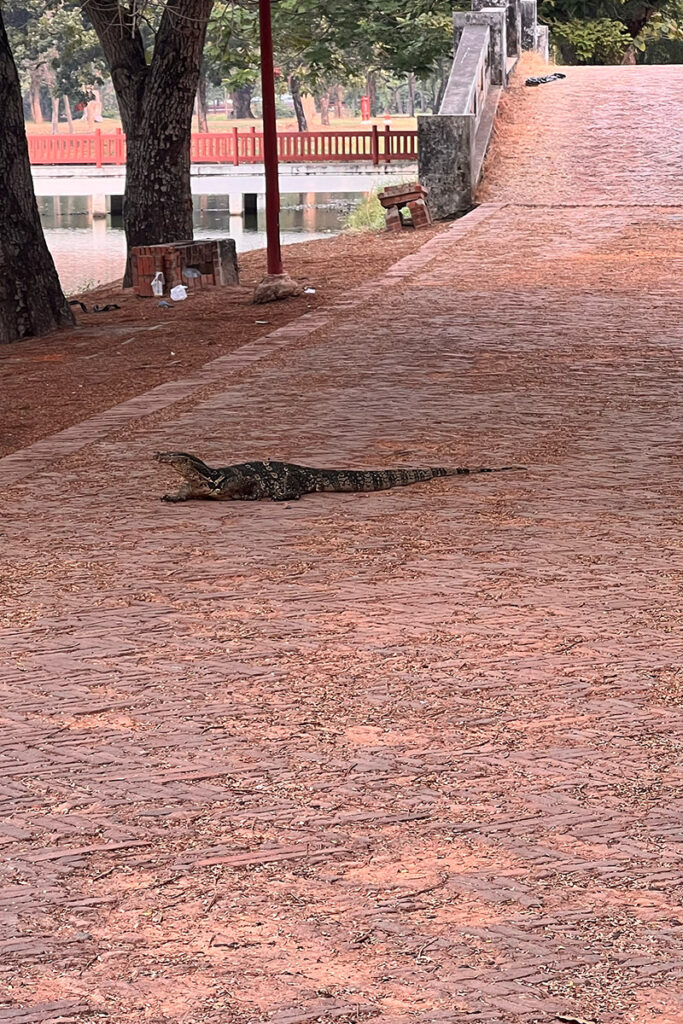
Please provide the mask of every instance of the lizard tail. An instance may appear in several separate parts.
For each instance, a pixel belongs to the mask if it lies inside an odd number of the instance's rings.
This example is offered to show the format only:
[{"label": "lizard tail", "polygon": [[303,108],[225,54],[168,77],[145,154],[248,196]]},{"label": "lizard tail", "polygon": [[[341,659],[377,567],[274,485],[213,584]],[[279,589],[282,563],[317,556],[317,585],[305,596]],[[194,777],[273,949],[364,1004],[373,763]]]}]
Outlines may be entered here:
[{"label": "lizard tail", "polygon": [[529,467],[513,465],[512,466],[492,467],[476,467],[472,468],[464,467],[457,467],[442,469],[432,469],[434,476],[439,476],[474,475],[478,474],[508,471],[524,471]]},{"label": "lizard tail", "polygon": [[402,468],[372,471],[340,470],[319,470],[317,490],[328,492],[349,492],[378,491],[425,481],[440,477],[460,475],[467,475],[525,468],[514,466],[491,469],[485,467],[477,468],[449,468],[439,467],[417,468]]}]

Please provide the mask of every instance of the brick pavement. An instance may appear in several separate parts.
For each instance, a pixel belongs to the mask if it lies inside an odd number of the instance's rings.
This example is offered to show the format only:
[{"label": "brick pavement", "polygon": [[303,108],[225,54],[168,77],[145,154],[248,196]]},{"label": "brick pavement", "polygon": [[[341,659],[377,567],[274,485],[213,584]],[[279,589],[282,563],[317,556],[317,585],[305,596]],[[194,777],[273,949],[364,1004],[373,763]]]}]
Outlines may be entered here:
[{"label": "brick pavement", "polygon": [[[592,1021],[673,1024],[683,1021],[681,874],[681,485],[683,180],[671,173],[682,161],[680,68],[572,69],[566,83],[528,92],[529,115],[545,126],[535,150],[519,123],[503,134],[505,160],[492,171],[491,201],[372,284],[181,381],[1,461],[4,572],[0,624],[1,778],[0,1021],[229,1022],[377,1021],[381,1024],[529,1024],[569,1015]],[[433,482],[384,494],[310,497],[292,505],[159,504],[165,482],[148,453],[167,446],[194,448],[210,459],[270,456],[352,465],[523,462],[528,473]],[[597,139],[604,159],[596,171],[589,158]]]}]

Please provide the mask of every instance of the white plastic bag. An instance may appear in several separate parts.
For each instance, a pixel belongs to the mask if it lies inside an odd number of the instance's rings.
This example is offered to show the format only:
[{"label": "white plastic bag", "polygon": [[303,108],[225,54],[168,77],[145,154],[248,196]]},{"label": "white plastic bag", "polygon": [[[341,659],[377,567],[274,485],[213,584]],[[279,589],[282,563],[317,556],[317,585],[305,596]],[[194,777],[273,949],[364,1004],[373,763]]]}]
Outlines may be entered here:
[{"label": "white plastic bag", "polygon": [[171,289],[170,294],[170,298],[175,301],[181,301],[187,299],[187,290],[185,286],[181,284],[178,284]]},{"label": "white plastic bag", "polygon": [[165,279],[163,273],[159,270],[155,275],[151,283],[152,291],[155,296],[159,297],[163,296]]}]

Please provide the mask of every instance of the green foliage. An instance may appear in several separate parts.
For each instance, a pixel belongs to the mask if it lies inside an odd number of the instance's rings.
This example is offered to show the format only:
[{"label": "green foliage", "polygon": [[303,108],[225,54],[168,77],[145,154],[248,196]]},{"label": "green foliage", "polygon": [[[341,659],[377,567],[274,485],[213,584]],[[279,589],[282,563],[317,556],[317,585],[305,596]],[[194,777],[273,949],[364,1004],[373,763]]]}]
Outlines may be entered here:
[{"label": "green foliage", "polygon": [[[410,179],[393,179],[377,186],[369,193],[363,199],[344,219],[344,226],[345,230],[365,232],[385,230],[386,225],[386,211],[380,203],[378,196],[388,185],[407,184]],[[410,210],[406,207],[401,211],[406,220],[410,222]]]},{"label": "green foliage", "polygon": [[85,21],[79,4],[73,0],[4,0],[3,13],[14,57],[24,86],[37,81],[46,87],[52,96],[66,95],[74,102],[91,98],[91,89],[102,84],[105,71],[105,63],[101,48],[95,34]]},{"label": "green foliage", "polygon": [[592,64],[621,63],[628,51],[639,55],[662,39],[683,39],[683,0],[539,0],[539,19],[551,25],[552,37],[562,60],[567,63]]},{"label": "green foliage", "polygon": [[[366,0],[361,4],[354,0],[279,0],[273,7],[273,26],[276,63],[282,71],[281,83],[284,88],[289,76],[296,75],[303,90],[318,94],[338,82],[349,84],[363,82],[368,73],[381,72],[403,78],[409,73],[425,77],[434,73],[442,60],[452,52],[452,10],[462,5],[463,0]],[[205,59],[210,80],[232,88],[255,83],[258,77],[259,56],[257,11],[253,4],[225,2],[215,4],[207,36]]]},{"label": "green foliage", "polygon": [[386,224],[385,211],[378,198],[378,193],[383,186],[375,189],[366,196],[359,205],[354,208],[346,217],[344,221],[344,227],[348,230],[362,232],[383,230]]},{"label": "green foliage", "polygon": [[559,48],[564,60],[577,64],[596,64],[600,65],[620,63],[632,39],[627,29],[621,22],[605,18],[590,20],[575,19],[567,22],[550,22],[554,41]]},{"label": "green foliage", "polygon": [[259,51],[257,11],[255,7],[244,7],[231,2],[218,1],[214,5],[208,28],[204,53],[204,69],[210,82],[215,85],[222,85],[231,91],[255,84],[259,78]]}]

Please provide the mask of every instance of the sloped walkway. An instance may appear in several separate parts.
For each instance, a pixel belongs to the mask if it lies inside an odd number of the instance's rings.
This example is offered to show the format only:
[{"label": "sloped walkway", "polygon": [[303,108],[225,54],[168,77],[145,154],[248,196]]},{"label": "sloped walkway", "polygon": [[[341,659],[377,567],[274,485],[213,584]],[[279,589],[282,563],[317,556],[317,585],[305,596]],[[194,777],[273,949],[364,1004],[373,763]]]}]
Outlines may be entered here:
[{"label": "sloped walkway", "polygon": [[[602,1024],[683,1022],[680,896],[683,499],[681,440],[683,405],[683,224],[682,71],[672,68],[572,69],[566,82],[527,92],[524,119],[503,130],[486,204],[373,283],[180,381],[0,462],[2,493],[2,838],[0,1021],[16,1024],[61,1020],[302,1024],[315,1021],[518,1024],[579,1017]],[[310,497],[292,505],[159,504],[166,483],[148,456],[168,447],[196,450],[212,462],[270,455],[325,465],[525,464],[528,472],[435,482],[382,494]]]}]

